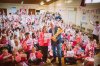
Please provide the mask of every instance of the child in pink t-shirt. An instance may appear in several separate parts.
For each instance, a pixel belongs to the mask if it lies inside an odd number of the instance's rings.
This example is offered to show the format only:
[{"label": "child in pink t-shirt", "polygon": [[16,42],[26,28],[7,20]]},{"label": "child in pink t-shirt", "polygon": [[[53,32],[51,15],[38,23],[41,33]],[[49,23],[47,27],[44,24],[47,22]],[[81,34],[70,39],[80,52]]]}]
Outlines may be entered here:
[{"label": "child in pink t-shirt", "polygon": [[34,46],[32,49],[32,52],[30,53],[29,62],[30,63],[37,65],[41,63],[40,62],[42,61],[42,56],[43,56],[41,52],[40,51],[36,51],[36,48]]},{"label": "child in pink t-shirt", "polygon": [[0,61],[3,61],[8,62],[13,60],[12,55],[13,54],[8,53],[8,50],[7,49],[3,49],[3,52],[0,56]]}]

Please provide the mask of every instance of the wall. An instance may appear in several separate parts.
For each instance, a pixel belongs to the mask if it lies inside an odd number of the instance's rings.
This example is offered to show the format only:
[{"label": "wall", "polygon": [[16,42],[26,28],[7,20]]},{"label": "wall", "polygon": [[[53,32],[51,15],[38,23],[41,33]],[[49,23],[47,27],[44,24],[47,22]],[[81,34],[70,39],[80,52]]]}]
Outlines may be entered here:
[{"label": "wall", "polygon": [[[52,11],[52,12],[59,12],[61,15],[65,23],[67,23],[67,24],[75,24],[80,26],[81,25],[81,20],[82,20],[82,10],[80,8],[82,8],[84,10],[84,9],[87,10],[88,9],[92,10],[93,9],[99,8],[100,9],[99,5],[100,6],[100,4],[87,4],[86,7],[83,8],[82,7],[80,7],[81,0],[73,0],[73,2],[69,4],[68,3],[65,3],[65,0],[59,0],[59,1],[53,3],[48,6],[48,11]],[[86,20],[86,24],[84,24],[82,25],[84,27],[87,29],[89,28],[89,29],[93,29],[93,26],[90,24],[90,21],[89,18],[91,16],[92,16],[91,13],[90,14],[86,13],[86,18],[88,19]],[[93,14],[93,15],[99,15],[99,18],[97,20],[99,20],[100,21],[100,12],[99,12],[99,14]],[[89,26],[87,27],[87,26]],[[100,11],[100,10],[99,10]],[[70,16],[71,15],[71,16]]]},{"label": "wall", "polygon": [[42,6],[38,4],[17,4],[5,3],[7,4],[3,3],[0,3],[0,8],[7,8],[7,15],[9,13],[11,8],[13,7],[17,7],[16,8],[18,11],[19,9],[24,7],[25,8],[27,9],[27,13],[28,13],[28,9],[37,9],[35,10],[45,9],[45,11],[47,6],[45,5]]}]

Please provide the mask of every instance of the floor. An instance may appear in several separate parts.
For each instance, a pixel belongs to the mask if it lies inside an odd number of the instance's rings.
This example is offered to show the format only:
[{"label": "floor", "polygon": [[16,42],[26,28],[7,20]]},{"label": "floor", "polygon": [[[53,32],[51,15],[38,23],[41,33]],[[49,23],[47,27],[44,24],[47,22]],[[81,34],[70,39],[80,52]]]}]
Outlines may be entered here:
[{"label": "floor", "polygon": [[[42,65],[31,65],[34,66],[59,66],[56,64],[44,64]],[[81,64],[76,64],[72,65],[62,64],[62,66],[84,66]]]},{"label": "floor", "polygon": [[[50,64],[51,59],[50,61],[48,58],[47,63],[39,65],[31,65],[34,66],[58,66],[58,62],[56,58],[56,60],[57,62],[52,64],[51,62]],[[62,58],[62,66],[83,66],[82,63],[77,62],[77,64],[71,65],[65,64],[64,62],[64,58]]]}]

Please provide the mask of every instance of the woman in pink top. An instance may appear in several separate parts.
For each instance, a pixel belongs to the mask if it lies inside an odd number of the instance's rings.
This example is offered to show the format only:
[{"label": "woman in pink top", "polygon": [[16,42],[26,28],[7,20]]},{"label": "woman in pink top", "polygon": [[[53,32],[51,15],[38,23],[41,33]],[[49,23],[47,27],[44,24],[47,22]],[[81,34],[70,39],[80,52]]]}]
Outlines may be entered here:
[{"label": "woman in pink top", "polygon": [[44,33],[47,33],[46,28],[46,26],[43,26],[42,32],[40,32],[39,37],[39,45],[40,45],[43,56],[43,62],[46,62],[48,54],[48,47],[49,39],[44,39]]}]

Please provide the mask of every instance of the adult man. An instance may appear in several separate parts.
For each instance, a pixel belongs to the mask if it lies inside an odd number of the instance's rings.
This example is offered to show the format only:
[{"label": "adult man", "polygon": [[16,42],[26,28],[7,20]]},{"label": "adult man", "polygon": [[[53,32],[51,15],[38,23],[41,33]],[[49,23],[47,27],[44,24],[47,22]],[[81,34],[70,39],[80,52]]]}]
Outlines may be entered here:
[{"label": "adult man", "polygon": [[[50,62],[56,62],[56,56],[58,56],[59,66],[61,66],[61,56],[62,58],[61,51],[61,45],[62,39],[61,38],[61,34],[60,34],[56,37],[57,41],[55,41],[51,40],[51,42],[53,53],[53,55],[54,59]],[[50,25],[51,27],[49,31],[50,34],[51,32],[53,37],[57,32],[59,27],[58,26],[54,26],[52,22]],[[57,47],[57,51],[56,50]],[[57,54],[55,53],[57,52]]]},{"label": "adult man", "polygon": [[93,39],[96,39],[97,43],[99,43],[99,24],[100,26],[99,21],[94,22],[96,23],[90,23],[94,26],[93,33]]}]

